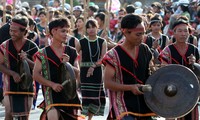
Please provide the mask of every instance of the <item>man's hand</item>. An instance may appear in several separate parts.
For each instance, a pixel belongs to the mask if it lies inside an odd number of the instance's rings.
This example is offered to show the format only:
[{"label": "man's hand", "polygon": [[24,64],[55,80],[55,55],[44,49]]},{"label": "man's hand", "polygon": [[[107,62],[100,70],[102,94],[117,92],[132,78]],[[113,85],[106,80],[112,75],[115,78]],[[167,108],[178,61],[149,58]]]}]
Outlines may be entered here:
[{"label": "man's hand", "polygon": [[194,55],[192,54],[186,58],[190,59],[189,60],[189,64],[194,64],[196,61],[196,59]]},{"label": "man's hand", "polygon": [[134,84],[132,85],[131,86],[131,92],[136,95],[140,95],[144,93],[140,91],[139,88],[140,87],[142,86],[139,84]]},{"label": "man's hand", "polygon": [[15,82],[15,83],[19,83],[21,81],[21,77],[18,73],[14,72],[12,72],[12,76]]},{"label": "man's hand", "polygon": [[62,85],[57,83],[53,83],[52,85],[52,89],[56,92],[61,92],[63,88],[63,86]]},{"label": "man's hand", "polygon": [[153,40],[153,44],[152,47],[153,49],[157,49],[159,46],[159,45],[157,38],[154,42]]},{"label": "man's hand", "polygon": [[27,53],[22,50],[21,49],[21,53],[19,53],[20,58],[23,60],[23,59],[27,59]]},{"label": "man's hand", "polygon": [[71,57],[66,54],[63,54],[61,58],[63,62],[69,62],[70,58]]}]

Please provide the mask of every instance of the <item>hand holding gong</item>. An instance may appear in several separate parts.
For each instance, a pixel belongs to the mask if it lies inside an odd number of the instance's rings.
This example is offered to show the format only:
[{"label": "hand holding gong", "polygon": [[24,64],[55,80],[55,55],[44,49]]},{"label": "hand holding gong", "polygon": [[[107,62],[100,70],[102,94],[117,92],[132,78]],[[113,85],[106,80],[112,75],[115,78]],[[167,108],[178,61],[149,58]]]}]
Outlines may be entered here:
[{"label": "hand holding gong", "polygon": [[22,50],[21,49],[21,53],[18,54],[22,60],[27,58],[27,53]]},{"label": "hand holding gong", "polygon": [[196,59],[194,55],[192,54],[186,58],[190,59],[189,60],[189,64],[194,64],[196,61]]},{"label": "hand holding gong", "polygon": [[71,57],[66,54],[63,54],[61,58],[63,62],[69,62],[70,58]]},{"label": "hand holding gong", "polygon": [[57,92],[61,92],[63,88],[63,86],[62,85],[57,83],[53,83],[51,86],[54,91]]}]

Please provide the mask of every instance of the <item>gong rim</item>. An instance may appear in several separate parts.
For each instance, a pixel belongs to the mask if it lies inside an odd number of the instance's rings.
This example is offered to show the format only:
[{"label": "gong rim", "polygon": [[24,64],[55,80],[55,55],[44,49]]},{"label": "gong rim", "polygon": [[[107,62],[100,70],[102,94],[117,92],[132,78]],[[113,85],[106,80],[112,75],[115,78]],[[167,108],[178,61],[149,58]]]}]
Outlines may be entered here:
[{"label": "gong rim", "polygon": [[[147,105],[151,110],[160,116],[166,118],[179,118],[184,116],[193,110],[199,99],[199,82],[195,74],[188,68],[184,66],[180,65],[169,65],[164,67],[163,67],[158,70],[153,74],[150,76],[146,82],[146,84],[150,84],[152,86],[152,90],[153,91],[144,93],[144,98]],[[166,88],[167,90],[170,88],[176,88],[174,91],[174,89],[169,92],[166,92]],[[188,98],[189,97],[187,101],[183,98]],[[173,93],[174,94],[169,94],[169,93]]]}]

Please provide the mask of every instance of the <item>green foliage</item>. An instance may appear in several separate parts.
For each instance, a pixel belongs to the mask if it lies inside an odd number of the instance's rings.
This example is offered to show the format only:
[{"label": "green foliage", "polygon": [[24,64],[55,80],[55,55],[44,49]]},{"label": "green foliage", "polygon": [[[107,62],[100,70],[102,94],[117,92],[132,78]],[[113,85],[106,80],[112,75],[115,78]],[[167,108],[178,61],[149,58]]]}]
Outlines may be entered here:
[{"label": "green foliage", "polygon": [[[78,0],[73,0],[73,6],[79,5]],[[70,4],[70,0],[65,0],[66,2],[66,3]]]}]

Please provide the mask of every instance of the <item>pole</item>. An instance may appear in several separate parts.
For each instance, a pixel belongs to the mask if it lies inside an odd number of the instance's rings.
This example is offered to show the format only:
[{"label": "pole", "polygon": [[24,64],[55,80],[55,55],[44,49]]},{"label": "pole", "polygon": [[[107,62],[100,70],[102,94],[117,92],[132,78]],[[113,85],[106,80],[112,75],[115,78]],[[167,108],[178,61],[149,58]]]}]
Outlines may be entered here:
[{"label": "pole", "polygon": [[65,12],[64,6],[65,8],[64,3],[65,5],[65,0],[62,0],[62,13],[64,16],[64,10]]},{"label": "pole", "polygon": [[86,33],[86,27],[85,27],[88,16],[87,10],[88,10],[90,0],[86,0],[88,1],[84,0],[84,29],[82,34],[82,38]]},{"label": "pole", "polygon": [[3,24],[3,26],[6,22],[6,0],[3,0],[3,22],[2,20]]},{"label": "pole", "polygon": [[70,10],[71,18],[70,20],[71,24],[71,28],[73,31],[74,27],[73,14],[73,0],[70,0],[70,4],[71,8]]}]

